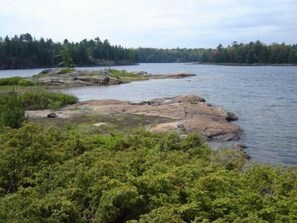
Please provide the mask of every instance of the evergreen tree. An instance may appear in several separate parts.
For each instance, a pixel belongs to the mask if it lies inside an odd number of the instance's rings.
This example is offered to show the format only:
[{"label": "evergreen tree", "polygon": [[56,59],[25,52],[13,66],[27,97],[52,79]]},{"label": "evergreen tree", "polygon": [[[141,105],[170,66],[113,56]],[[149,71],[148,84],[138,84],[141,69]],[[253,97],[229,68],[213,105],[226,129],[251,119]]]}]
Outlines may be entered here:
[{"label": "evergreen tree", "polygon": [[61,48],[60,52],[61,62],[60,61],[59,65],[71,68],[71,67],[75,67],[74,66],[73,58],[71,57],[69,49],[67,45],[65,45]]}]

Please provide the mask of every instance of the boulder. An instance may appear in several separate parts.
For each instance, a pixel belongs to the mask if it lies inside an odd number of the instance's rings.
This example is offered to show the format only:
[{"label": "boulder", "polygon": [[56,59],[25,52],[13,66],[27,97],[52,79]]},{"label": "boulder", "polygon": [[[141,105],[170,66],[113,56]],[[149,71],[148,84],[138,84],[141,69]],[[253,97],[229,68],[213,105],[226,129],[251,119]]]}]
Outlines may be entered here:
[{"label": "boulder", "polygon": [[227,115],[226,120],[230,122],[231,121],[237,121],[238,119],[238,117],[234,114],[236,113],[231,112],[227,112],[226,115],[226,117]]},{"label": "boulder", "polygon": [[92,125],[98,127],[107,125],[107,123],[103,122],[99,122],[101,123],[96,123]]},{"label": "boulder", "polygon": [[96,85],[107,85],[109,82],[110,78],[108,76],[102,75],[95,75],[91,76],[78,76],[77,75],[76,80],[85,82],[89,84]]},{"label": "boulder", "polygon": [[178,79],[188,77],[196,76],[195,74],[191,73],[183,72],[179,72],[181,73],[171,74],[163,75],[167,78],[169,78]]},{"label": "boulder", "polygon": [[50,113],[46,116],[49,118],[56,118],[57,116],[57,114],[55,113]]},{"label": "boulder", "polygon": [[148,75],[148,73],[144,71],[136,71],[132,72],[133,74],[138,75],[144,76]]}]

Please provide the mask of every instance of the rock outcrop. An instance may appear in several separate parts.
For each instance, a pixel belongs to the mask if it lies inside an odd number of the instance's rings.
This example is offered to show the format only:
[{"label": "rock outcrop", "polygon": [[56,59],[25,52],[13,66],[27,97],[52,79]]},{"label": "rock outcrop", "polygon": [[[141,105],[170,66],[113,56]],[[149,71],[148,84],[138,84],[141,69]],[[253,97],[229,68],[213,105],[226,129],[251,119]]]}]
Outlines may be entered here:
[{"label": "rock outcrop", "polygon": [[122,83],[119,79],[111,77],[109,72],[107,70],[89,71],[84,71],[73,69],[64,69],[57,68],[53,69],[49,69],[42,71],[39,75],[33,76],[33,80],[37,81],[38,83],[46,86],[67,87],[92,86],[101,85],[116,85]]},{"label": "rock outcrop", "polygon": [[[133,81],[141,80],[158,79],[171,79],[184,78],[194,76],[194,74],[184,72],[175,74],[153,75],[143,71],[135,72],[131,72],[111,70],[98,70],[94,71],[86,70],[81,70],[66,68],[63,69],[57,68],[53,69],[47,69],[41,72],[40,74],[33,76],[32,80],[42,85],[48,86],[61,87],[70,87],[91,86],[112,85],[116,85]],[[116,73],[112,73],[112,71],[116,71]]]},{"label": "rock outcrop", "polygon": [[[116,114],[120,114],[125,113],[145,116],[151,116],[167,118],[169,121],[165,123],[147,126],[148,130],[161,132],[166,131],[176,131],[182,134],[185,134],[191,132],[197,132],[207,140],[216,141],[227,141],[239,139],[242,132],[242,130],[238,125],[230,123],[230,121],[235,120],[235,116],[219,107],[211,106],[205,102],[203,98],[193,95],[183,95],[181,96],[155,99],[138,103],[134,103],[125,101],[113,100],[94,100],[83,102],[68,106],[55,112],[59,117],[63,118],[72,117],[76,115]],[[42,117],[51,111],[28,111],[27,114],[30,117]]]}]

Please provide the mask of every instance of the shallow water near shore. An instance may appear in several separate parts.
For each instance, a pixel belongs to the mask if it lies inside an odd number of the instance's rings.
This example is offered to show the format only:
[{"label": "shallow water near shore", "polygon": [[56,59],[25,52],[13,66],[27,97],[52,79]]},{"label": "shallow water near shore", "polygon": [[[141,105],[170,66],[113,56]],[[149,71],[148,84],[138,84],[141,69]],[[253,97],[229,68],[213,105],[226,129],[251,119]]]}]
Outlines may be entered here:
[{"label": "shallow water near shore", "polygon": [[[116,99],[134,101],[148,100],[154,98],[180,95],[189,93],[198,95],[205,98],[209,103],[220,106],[227,110],[235,112],[239,117],[237,123],[243,128],[244,132],[242,142],[248,146],[246,150],[252,159],[273,164],[292,165],[297,166],[297,66],[232,66],[173,64],[141,64],[136,66],[119,66],[114,68],[119,69],[124,69],[130,71],[144,71],[154,74],[163,74],[174,73],[183,71],[196,74],[197,76],[181,79],[172,79],[143,81],[114,86],[98,87],[85,87],[65,90],[65,92],[76,95],[80,100],[101,99]],[[30,76],[39,72],[35,70],[0,71],[0,77],[15,76]],[[100,67],[89,67],[87,68],[78,68],[93,70],[105,68]]]}]

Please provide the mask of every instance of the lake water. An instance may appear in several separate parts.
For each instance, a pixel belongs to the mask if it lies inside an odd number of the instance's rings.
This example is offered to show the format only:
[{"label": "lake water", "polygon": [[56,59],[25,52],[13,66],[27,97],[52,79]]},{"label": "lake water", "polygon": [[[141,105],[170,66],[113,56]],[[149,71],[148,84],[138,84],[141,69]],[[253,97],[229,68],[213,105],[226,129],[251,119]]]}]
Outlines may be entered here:
[{"label": "lake water", "polygon": [[[144,71],[154,74],[159,74],[174,73],[184,71],[196,74],[197,76],[184,79],[172,80],[154,80],[130,83],[116,86],[98,87],[85,87],[65,90],[66,92],[76,95],[80,100],[99,99],[104,99],[108,98],[135,101],[140,101],[160,97],[173,96],[190,93],[204,97],[209,103],[223,107],[227,110],[235,112],[239,117],[238,123],[244,130],[244,134],[242,140],[248,147],[246,150],[251,157],[256,160],[273,164],[293,165],[297,167],[297,67],[293,66],[228,66],[206,65],[171,64],[142,64],[135,66],[120,66],[115,68],[131,71]],[[0,71],[0,77],[15,76],[30,76],[39,72],[41,70],[36,69],[34,70]],[[95,70],[104,68],[78,68],[81,69],[90,69]]]}]

